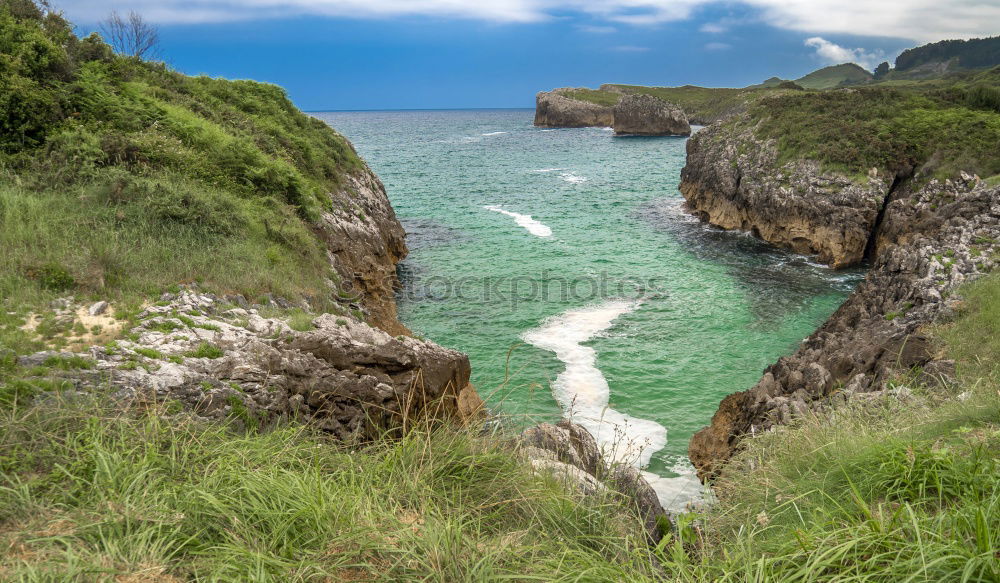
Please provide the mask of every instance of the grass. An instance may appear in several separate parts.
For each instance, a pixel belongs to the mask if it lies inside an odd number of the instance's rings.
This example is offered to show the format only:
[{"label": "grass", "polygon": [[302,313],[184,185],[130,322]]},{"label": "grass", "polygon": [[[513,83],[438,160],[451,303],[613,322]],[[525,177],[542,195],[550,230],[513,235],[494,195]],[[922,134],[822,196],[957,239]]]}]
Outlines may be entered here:
[{"label": "grass", "polygon": [[195,350],[190,351],[184,355],[186,356],[196,358],[202,358],[215,359],[220,358],[224,355],[224,351],[217,346],[208,342],[201,342]]},{"label": "grass", "polygon": [[[185,76],[160,65],[117,56],[96,36],[78,40],[69,24],[53,13],[46,17],[29,0],[0,0],[0,52],[11,57],[4,71],[9,90],[0,102],[0,271],[0,312],[40,311],[61,296],[137,304],[181,282],[198,282],[205,291],[259,297],[269,294],[290,299],[308,298],[318,307],[335,304],[324,282],[337,279],[314,228],[319,213],[333,209],[330,193],[344,191],[346,175],[364,167],[349,143],[325,124],[298,111],[279,87],[262,83]],[[12,334],[6,341],[26,343]]]},{"label": "grass", "polygon": [[668,566],[682,580],[749,581],[1000,581],[1000,366],[1000,277],[995,276],[963,289],[967,307],[956,321],[934,331],[948,356],[958,359],[959,379],[951,388],[922,388],[912,382],[916,375],[904,375],[895,382],[910,386],[916,400],[863,403],[837,410],[832,420],[817,418],[749,440],[743,453],[717,483],[718,505],[696,520],[683,551],[674,553]]},{"label": "grass", "polygon": [[907,88],[881,85],[854,88],[848,91],[792,92],[755,102],[749,110],[754,123],[758,123],[761,137],[776,139],[783,160],[804,158],[816,160],[850,175],[864,175],[872,167],[892,172],[922,168],[928,176],[954,177],[962,170],[988,178],[1000,173],[1000,159],[995,154],[1000,138],[1000,96],[994,98],[1000,73],[993,71],[945,82],[939,80]]},{"label": "grass", "polygon": [[0,425],[0,545],[0,579],[7,581],[471,581],[647,581],[656,572],[639,523],[612,499],[578,499],[553,479],[539,476],[495,439],[449,428],[416,430],[403,439],[352,449],[300,426],[284,425],[242,434],[227,427],[159,417],[160,411],[115,413],[90,402],[77,401],[8,409]]}]

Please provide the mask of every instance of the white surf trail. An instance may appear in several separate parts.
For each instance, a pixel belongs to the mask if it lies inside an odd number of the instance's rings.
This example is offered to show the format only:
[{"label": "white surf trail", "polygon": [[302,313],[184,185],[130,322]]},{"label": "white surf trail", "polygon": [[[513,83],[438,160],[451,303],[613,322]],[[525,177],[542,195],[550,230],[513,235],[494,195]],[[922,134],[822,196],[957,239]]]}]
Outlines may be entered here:
[{"label": "white surf trail", "polygon": [[552,231],[550,227],[532,218],[531,215],[526,215],[514,212],[508,211],[496,205],[487,205],[482,207],[491,211],[500,213],[514,218],[516,223],[533,235],[544,238],[552,237]]},{"label": "white surf trail", "polygon": [[[602,304],[571,310],[545,321],[542,326],[524,333],[522,337],[524,341],[539,348],[552,351],[567,366],[552,384],[553,393],[563,410],[566,417],[586,428],[594,437],[607,459],[616,463],[623,463],[642,468],[648,465],[653,454],[667,445],[667,428],[654,421],[631,416],[609,408],[610,389],[606,379],[596,365],[596,350],[581,344],[610,328],[616,319],[636,309],[637,303],[614,299]],[[664,507],[676,510],[683,509],[685,503],[697,498],[701,490],[696,478],[687,475],[669,479],[643,470],[643,475],[653,488]]]}]

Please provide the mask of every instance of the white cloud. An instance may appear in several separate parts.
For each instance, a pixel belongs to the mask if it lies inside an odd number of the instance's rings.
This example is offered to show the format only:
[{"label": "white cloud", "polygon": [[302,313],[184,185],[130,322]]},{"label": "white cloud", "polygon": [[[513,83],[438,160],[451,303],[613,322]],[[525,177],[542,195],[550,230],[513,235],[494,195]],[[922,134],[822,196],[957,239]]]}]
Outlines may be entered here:
[{"label": "white cloud", "polygon": [[699,29],[702,32],[713,34],[719,34],[727,32],[729,28],[721,23],[713,22],[711,23],[706,23],[700,26]]},{"label": "white cloud", "polygon": [[804,44],[809,47],[815,48],[817,57],[825,63],[830,65],[846,63],[855,63],[869,70],[873,69],[875,65],[885,59],[885,55],[880,51],[868,51],[862,48],[849,49],[819,37],[813,37],[806,40]]},{"label": "white cloud", "polygon": [[704,47],[705,49],[711,51],[720,51],[727,50],[731,48],[730,44],[719,42],[709,42]]},{"label": "white cloud", "polygon": [[[73,19],[89,22],[102,18],[112,9],[141,11],[152,21],[164,23],[218,21],[312,15],[352,18],[381,18],[405,15],[421,15],[512,23],[536,22],[577,13],[614,23],[645,25],[689,19],[697,9],[711,5],[742,5],[758,9],[763,22],[781,28],[815,34],[848,34],[862,36],[885,36],[924,41],[996,34],[1000,15],[1000,0],[615,0],[223,0],[57,0]],[[725,23],[709,23],[702,26],[704,32],[724,32]]]}]

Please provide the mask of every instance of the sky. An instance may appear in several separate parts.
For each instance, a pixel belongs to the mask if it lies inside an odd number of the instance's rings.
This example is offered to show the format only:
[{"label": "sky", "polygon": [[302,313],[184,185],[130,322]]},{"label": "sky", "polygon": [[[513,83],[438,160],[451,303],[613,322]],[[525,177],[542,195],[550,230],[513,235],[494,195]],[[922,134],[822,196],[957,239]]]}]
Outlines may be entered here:
[{"label": "sky", "polygon": [[948,38],[973,38],[1000,34],[1000,0],[266,0],[54,0],[85,35],[113,10],[138,12],[159,28],[162,59],[181,72],[271,82],[285,87],[295,104],[306,111],[338,110],[533,107],[535,93],[557,87],[621,83],[668,86],[688,84],[737,88],[775,76],[793,79],[826,65],[852,61],[871,69],[883,60],[891,62],[902,49]]}]

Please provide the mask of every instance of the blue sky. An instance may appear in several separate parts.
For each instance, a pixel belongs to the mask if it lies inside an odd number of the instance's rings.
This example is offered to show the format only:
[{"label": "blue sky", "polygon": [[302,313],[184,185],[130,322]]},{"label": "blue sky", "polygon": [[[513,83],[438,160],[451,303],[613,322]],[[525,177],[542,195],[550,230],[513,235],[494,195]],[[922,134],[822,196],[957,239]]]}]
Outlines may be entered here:
[{"label": "blue sky", "polygon": [[164,59],[184,73],[254,79],[283,85],[300,108],[307,110],[428,108],[532,107],[536,91],[563,86],[596,86],[605,82],[663,85],[745,86],[775,75],[792,79],[827,64],[855,61],[869,68],[908,47],[944,38],[966,38],[1000,33],[1000,0],[953,0],[947,4],[928,0],[884,0],[877,5],[851,0],[753,0],[718,2],[706,0],[404,0],[63,0],[61,7],[84,34],[112,10],[137,10],[159,26]]}]

